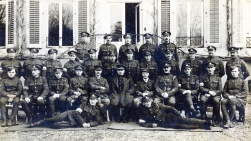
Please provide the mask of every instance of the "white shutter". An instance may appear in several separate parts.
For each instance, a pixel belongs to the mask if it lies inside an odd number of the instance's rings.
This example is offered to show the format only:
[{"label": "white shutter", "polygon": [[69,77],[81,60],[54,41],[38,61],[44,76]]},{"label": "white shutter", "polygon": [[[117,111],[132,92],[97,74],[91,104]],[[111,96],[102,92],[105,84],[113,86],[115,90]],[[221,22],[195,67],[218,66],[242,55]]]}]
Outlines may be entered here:
[{"label": "white shutter", "polygon": [[[233,41],[234,45],[235,45],[239,46],[237,45],[243,44],[243,0],[234,0],[233,17]],[[248,24],[249,26],[251,25],[249,24]]]},{"label": "white shutter", "polygon": [[8,4],[8,44],[14,44],[14,1],[9,1]]},{"label": "white shutter", "polygon": [[40,9],[39,5],[39,1],[32,0],[31,2],[30,0],[29,9],[30,7],[29,16],[29,26],[30,24],[29,32],[30,38],[29,40],[30,44],[39,44],[39,37],[40,33],[39,30],[40,26],[39,17],[40,19],[39,15],[40,15],[39,13]]},{"label": "white shutter", "polygon": [[210,43],[219,43],[219,0],[210,0]]},{"label": "white shutter", "polygon": [[166,31],[164,30],[169,31],[170,31],[170,0],[162,0],[161,3],[161,31]]},{"label": "white shutter", "polygon": [[78,17],[78,37],[79,37],[78,41],[81,41],[81,38],[80,33],[84,31],[87,31],[87,23],[88,25],[87,20],[87,0],[82,0],[78,2],[78,14],[79,12]]}]

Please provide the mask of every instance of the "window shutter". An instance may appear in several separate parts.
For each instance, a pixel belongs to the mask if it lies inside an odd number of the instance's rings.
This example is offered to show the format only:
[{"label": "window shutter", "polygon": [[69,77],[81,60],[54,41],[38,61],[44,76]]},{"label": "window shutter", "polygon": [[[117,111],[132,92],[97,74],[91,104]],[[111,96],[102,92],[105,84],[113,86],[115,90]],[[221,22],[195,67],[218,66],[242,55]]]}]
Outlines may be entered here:
[{"label": "window shutter", "polygon": [[39,44],[39,32],[40,34],[39,29],[40,25],[39,18],[40,20],[39,13],[40,9],[39,5],[39,1],[35,1],[33,0],[31,1],[30,2],[30,6],[29,4],[30,9],[29,14],[29,22],[30,26],[29,30],[31,31],[29,31],[30,37],[30,44]]},{"label": "window shutter", "polygon": [[8,4],[8,44],[14,44],[14,1],[9,1]]},{"label": "window shutter", "polygon": [[170,0],[162,0],[161,3],[161,31],[166,31],[164,30],[170,31]]},{"label": "window shutter", "polygon": [[81,38],[80,33],[84,31],[87,31],[87,23],[88,25],[87,20],[87,0],[82,0],[78,2],[78,13],[79,11],[78,18],[78,41],[81,41]]},{"label": "window shutter", "polygon": [[210,0],[210,43],[219,43],[219,0]]},{"label": "window shutter", "polygon": [[[243,42],[243,27],[242,29],[243,25],[243,0],[234,0],[234,5],[236,6],[233,10],[233,21],[234,19],[233,24],[233,30],[234,44],[242,44]],[[250,25],[249,23],[248,25]]]}]

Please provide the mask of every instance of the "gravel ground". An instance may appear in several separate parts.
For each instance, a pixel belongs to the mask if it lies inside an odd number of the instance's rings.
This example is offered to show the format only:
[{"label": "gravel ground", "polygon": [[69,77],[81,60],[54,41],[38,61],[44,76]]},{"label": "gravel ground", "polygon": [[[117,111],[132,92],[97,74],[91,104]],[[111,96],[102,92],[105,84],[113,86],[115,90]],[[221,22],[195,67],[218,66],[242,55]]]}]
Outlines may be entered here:
[{"label": "gravel ground", "polygon": [[124,141],[136,141],[141,140],[146,141],[151,140],[151,141],[155,140],[160,141],[164,140],[167,141],[172,140],[183,141],[189,141],[214,140],[221,141],[219,140],[236,141],[247,141],[251,140],[251,95],[249,95],[248,100],[249,102],[246,107],[246,124],[242,126],[242,123],[238,123],[234,128],[228,129],[224,129],[223,132],[200,132],[178,131],[148,131],[136,130],[132,131],[116,130],[100,130],[78,131],[40,131],[18,132],[20,131],[12,132],[7,132],[3,131],[8,127],[0,128],[0,141],[51,141],[49,140],[58,141],[69,141],[86,140],[119,141],[117,140]]}]

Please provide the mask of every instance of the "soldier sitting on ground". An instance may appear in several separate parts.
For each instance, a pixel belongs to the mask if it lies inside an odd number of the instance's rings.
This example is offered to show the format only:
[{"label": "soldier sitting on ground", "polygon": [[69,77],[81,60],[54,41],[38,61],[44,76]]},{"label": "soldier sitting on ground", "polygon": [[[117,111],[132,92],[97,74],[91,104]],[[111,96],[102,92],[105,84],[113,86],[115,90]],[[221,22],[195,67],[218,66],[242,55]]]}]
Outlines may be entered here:
[{"label": "soldier sitting on ground", "polygon": [[16,76],[16,71],[15,67],[8,67],[6,71],[8,76],[8,77],[0,81],[0,91],[1,97],[0,101],[1,107],[1,111],[3,120],[2,127],[6,126],[7,124],[6,107],[6,103],[11,102],[13,103],[12,114],[8,122],[8,125],[11,126],[14,124],[14,119],[17,114],[18,110],[19,103],[20,97],[21,94],[23,89],[21,80]]},{"label": "soldier sitting on ground", "polygon": [[98,126],[100,123],[100,119],[99,115],[100,113],[99,109],[96,105],[98,101],[98,97],[97,97],[94,92],[89,98],[89,103],[83,103],[75,110],[69,110],[59,114],[51,118],[45,119],[40,121],[33,124],[32,123],[32,127],[39,126],[44,126],[54,128],[61,128],[78,127],[82,127],[86,128]]}]

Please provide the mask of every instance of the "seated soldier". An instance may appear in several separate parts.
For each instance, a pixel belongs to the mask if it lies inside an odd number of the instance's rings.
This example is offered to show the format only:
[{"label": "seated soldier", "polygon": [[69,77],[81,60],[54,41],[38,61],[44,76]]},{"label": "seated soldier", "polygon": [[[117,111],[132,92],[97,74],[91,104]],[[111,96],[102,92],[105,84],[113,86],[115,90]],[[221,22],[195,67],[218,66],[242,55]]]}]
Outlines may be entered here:
[{"label": "seated soldier", "polygon": [[49,108],[48,117],[53,117],[55,113],[56,107],[59,108],[60,108],[60,112],[66,110],[65,102],[66,100],[69,86],[68,81],[65,77],[62,77],[63,72],[63,68],[55,68],[54,70],[53,68],[54,77],[49,80],[48,79],[49,93]]},{"label": "seated soldier", "polygon": [[97,108],[96,104],[98,101],[98,99],[96,95],[95,94],[91,94],[91,95],[89,98],[89,103],[81,103],[81,105],[75,110],[69,110],[59,114],[51,118],[45,119],[40,121],[33,124],[32,123],[32,127],[37,126],[49,126],[53,128],[58,128],[77,127],[82,127],[86,128],[98,126],[100,123],[99,113],[100,114],[98,107]]},{"label": "seated soldier", "polygon": [[98,65],[102,65],[100,59],[99,61],[96,57],[96,51],[95,49],[91,49],[89,50],[88,51],[88,52],[90,56],[90,58],[84,61],[83,65],[84,67],[85,72],[86,72],[88,77],[93,77],[94,75],[94,66]]},{"label": "seated soldier", "polygon": [[[180,75],[178,79],[179,85],[179,92],[177,95],[177,99],[181,100],[180,101],[185,103],[184,107],[187,115],[189,116],[189,114],[187,113],[192,112],[194,116],[196,113],[196,111],[194,107],[193,100],[198,100],[199,84],[199,78],[195,75],[193,75],[191,74],[192,68],[191,64],[186,64],[183,69],[183,75]],[[186,107],[188,108],[185,108]]]},{"label": "seated soldier", "polygon": [[15,116],[17,115],[19,103],[19,99],[23,89],[21,81],[16,75],[16,71],[15,67],[8,67],[6,71],[8,76],[7,78],[3,79],[0,83],[0,91],[1,97],[0,101],[3,121],[2,126],[3,127],[7,125],[6,107],[5,106],[7,102],[11,102],[13,103],[12,114],[8,123],[9,126],[12,126],[14,121]]},{"label": "seated soldier", "polygon": [[[32,67],[32,76],[25,80],[24,85],[24,101],[22,98],[21,103],[21,104],[27,117],[28,117],[28,123],[29,125],[32,121],[37,115],[38,113],[38,118],[37,120],[43,119],[45,115],[45,101],[49,91],[47,82],[46,78],[40,76],[40,75],[42,68],[38,65],[36,65]],[[35,104],[33,111],[32,109],[32,104]],[[39,110],[38,108],[39,106]]]},{"label": "seated soldier", "polygon": [[69,86],[69,96],[66,101],[67,107],[71,109],[75,109],[77,107],[82,103],[86,103],[88,98],[88,78],[82,76],[83,72],[83,68],[79,65],[78,65],[74,68],[76,76],[76,77],[70,79]]},{"label": "seated soldier", "polygon": [[142,100],[143,106],[142,104],[139,108],[140,114],[139,123],[141,126],[148,127],[162,127],[181,128],[189,129],[196,128],[202,128],[211,130],[210,129],[210,121],[201,120],[192,118],[185,118],[185,116],[181,114],[180,113],[179,111],[174,108],[173,107],[164,105],[160,103],[152,103],[152,101],[150,98],[146,97],[145,96]]},{"label": "seated soldier", "polygon": [[200,101],[202,106],[201,111],[201,118],[204,119],[206,118],[206,112],[208,104],[211,103],[213,106],[213,126],[218,125],[221,119],[220,114],[220,102],[222,91],[222,83],[221,78],[214,74],[214,72],[216,64],[212,62],[210,62],[206,64],[208,73],[206,75],[202,75],[200,78],[200,91],[201,93],[200,97]]},{"label": "seated soldier", "polygon": [[106,79],[102,77],[101,78],[102,70],[102,66],[98,66],[100,65],[94,67],[95,69],[95,76],[90,78],[89,79],[89,86],[90,92],[94,92],[98,94],[97,95],[99,99],[97,106],[99,107],[102,119],[102,122],[104,122],[108,120],[107,117],[107,113],[108,107],[110,103],[109,97],[108,96],[110,91],[109,89],[109,85]]},{"label": "seated soldier", "polygon": [[155,103],[159,103],[162,102],[165,104],[163,105],[175,106],[176,100],[175,96],[178,90],[178,84],[177,77],[170,72],[171,70],[171,64],[168,62],[163,62],[162,65],[162,74],[157,77],[155,83],[156,94],[157,94],[156,98],[154,100]]},{"label": "seated soldier", "polygon": [[[236,107],[245,108],[245,107],[247,100],[247,85],[245,80],[241,79],[241,78],[239,75],[240,71],[241,72],[239,67],[235,66],[231,66],[231,73],[232,77],[230,77],[226,82],[223,91],[223,95],[224,99],[221,102],[221,107],[223,115],[223,119],[227,120],[226,121],[226,124],[222,127],[226,128],[230,128],[233,127],[232,121],[236,111]],[[229,109],[229,114],[228,112]],[[240,112],[242,112],[241,110]]]},{"label": "seated soldier", "polygon": [[147,51],[146,51],[144,55],[141,56],[145,57],[141,60],[140,67],[141,68],[147,68],[149,71],[149,75],[150,79],[155,80],[158,74],[158,68],[157,64],[153,58],[152,57],[151,52]]},{"label": "seated soldier", "polygon": [[[180,74],[180,70],[178,62],[173,58],[173,53],[170,49],[166,49],[164,52],[165,57],[163,58],[162,62],[165,62],[163,61],[170,63],[171,65],[171,71],[170,69],[171,74],[175,75],[177,78]],[[161,67],[162,63],[161,65],[160,63],[159,68],[160,66],[159,70],[162,71],[161,69],[162,65]]]},{"label": "seated soldier", "polygon": [[[111,85],[111,93],[110,97],[112,109],[111,110],[111,116],[114,117],[114,121],[119,122],[128,122],[130,117],[130,109],[132,106],[133,98],[135,87],[135,86],[131,78],[128,78],[124,76],[126,67],[122,65],[117,65],[117,73],[118,75],[113,78]],[[121,108],[124,108],[122,115],[121,114]]]}]

